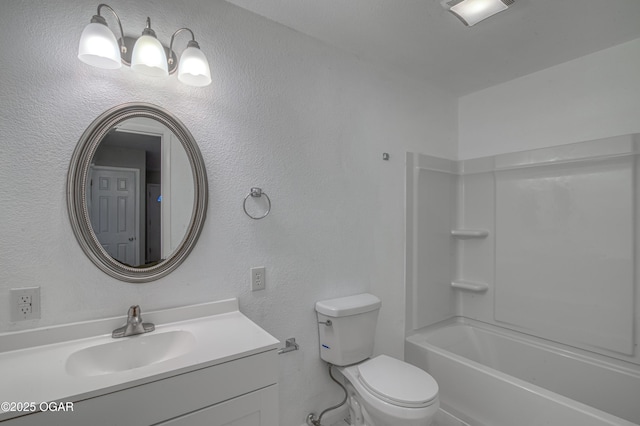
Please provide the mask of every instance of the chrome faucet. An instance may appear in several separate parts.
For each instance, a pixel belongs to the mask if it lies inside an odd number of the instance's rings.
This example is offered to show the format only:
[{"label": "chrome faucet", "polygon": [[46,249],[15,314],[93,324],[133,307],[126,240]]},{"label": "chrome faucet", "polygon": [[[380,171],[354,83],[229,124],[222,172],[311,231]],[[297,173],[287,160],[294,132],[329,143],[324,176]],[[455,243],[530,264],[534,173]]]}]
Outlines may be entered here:
[{"label": "chrome faucet", "polygon": [[141,309],[138,305],[134,305],[129,308],[127,318],[127,323],[122,327],[115,329],[112,333],[112,338],[118,338],[150,332],[155,330],[155,325],[151,323],[142,323]]}]

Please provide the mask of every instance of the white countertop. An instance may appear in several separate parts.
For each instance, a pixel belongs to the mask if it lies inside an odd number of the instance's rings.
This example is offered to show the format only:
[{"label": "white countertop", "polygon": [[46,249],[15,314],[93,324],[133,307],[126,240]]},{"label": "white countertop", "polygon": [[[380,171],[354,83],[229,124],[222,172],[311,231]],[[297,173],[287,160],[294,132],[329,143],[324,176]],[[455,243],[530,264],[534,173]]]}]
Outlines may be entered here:
[{"label": "white countertop", "polygon": [[[186,329],[196,337],[196,344],[193,350],[181,356],[154,364],[119,372],[89,376],[74,376],[67,371],[66,363],[69,356],[80,349],[112,342],[111,331],[126,322],[126,315],[122,317],[11,333],[0,334],[0,402],[31,402],[38,403],[51,401],[74,402],[194,370],[215,365],[246,356],[276,349],[280,342],[238,311],[237,298],[224,301],[148,313],[142,312],[143,321],[156,324],[156,330],[150,333],[162,333]],[[17,412],[3,412],[0,408],[0,421],[24,414]],[[95,330],[101,330],[102,334],[89,337]],[[122,339],[136,339],[136,336]]]}]

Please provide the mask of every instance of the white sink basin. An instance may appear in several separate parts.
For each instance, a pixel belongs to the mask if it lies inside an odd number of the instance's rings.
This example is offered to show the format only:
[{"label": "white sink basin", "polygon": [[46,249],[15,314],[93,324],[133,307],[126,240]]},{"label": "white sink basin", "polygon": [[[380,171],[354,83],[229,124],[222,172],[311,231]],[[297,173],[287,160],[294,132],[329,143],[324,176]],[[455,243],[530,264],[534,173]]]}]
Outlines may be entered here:
[{"label": "white sink basin", "polygon": [[70,354],[66,361],[66,370],[70,375],[79,376],[95,376],[130,370],[159,363],[182,356],[192,351],[196,346],[196,338],[191,332],[184,330],[176,330],[163,332],[152,332],[139,335],[114,339],[110,342],[84,348]]},{"label": "white sink basin", "polygon": [[[10,383],[10,387],[0,385],[0,401],[81,401],[235,360],[263,352],[276,350],[281,343],[240,312],[237,299],[228,299],[220,301],[144,313],[144,320],[156,324],[155,331],[135,336],[113,339],[110,332],[123,324],[124,316],[33,329],[16,332],[0,333],[0,383]],[[6,411],[0,406],[0,422],[25,414],[18,411]]]}]

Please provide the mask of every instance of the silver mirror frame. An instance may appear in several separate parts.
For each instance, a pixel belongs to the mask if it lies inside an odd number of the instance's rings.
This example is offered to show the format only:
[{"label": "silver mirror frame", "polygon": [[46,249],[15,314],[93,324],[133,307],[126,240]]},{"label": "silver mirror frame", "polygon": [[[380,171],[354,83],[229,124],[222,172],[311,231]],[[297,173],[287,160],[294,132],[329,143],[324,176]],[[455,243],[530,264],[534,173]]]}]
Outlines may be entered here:
[{"label": "silver mirror frame", "polygon": [[[150,103],[126,103],[106,111],[93,121],[81,136],[72,156],[67,177],[67,206],[72,229],[82,249],[92,262],[105,273],[119,280],[134,283],[142,283],[156,280],[167,275],[178,267],[193,249],[201,233],[205,220],[208,201],[208,184],[204,161],[194,138],[184,124],[169,111]],[[111,128],[126,120],[135,117],[145,117],[160,122],[173,132],[181,143],[187,155],[193,173],[194,201],[190,222],[185,235],[179,246],[168,258],[153,266],[142,268],[129,267],[112,258],[102,247],[93,231],[86,202],[87,196],[87,180],[92,159],[102,139]]]}]

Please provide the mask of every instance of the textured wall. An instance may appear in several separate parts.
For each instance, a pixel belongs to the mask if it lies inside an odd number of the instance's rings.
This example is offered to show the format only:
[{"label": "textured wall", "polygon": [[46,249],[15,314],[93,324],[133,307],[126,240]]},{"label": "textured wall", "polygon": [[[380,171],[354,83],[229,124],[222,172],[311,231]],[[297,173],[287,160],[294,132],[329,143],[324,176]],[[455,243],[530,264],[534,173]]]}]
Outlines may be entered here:
[{"label": "textured wall", "polygon": [[640,132],[640,121],[637,113],[640,109],[640,38],[481,91],[459,98],[459,156],[461,160],[591,140]]},{"label": "textured wall", "polygon": [[[213,84],[205,89],[188,88],[173,78],[157,80],[135,74],[130,70],[105,71],[86,66],[75,58],[80,33],[96,10],[97,2],[70,0],[62,2],[3,1],[0,7],[0,200],[0,332],[125,314],[127,306],[138,302],[145,311],[239,296],[241,310],[280,340],[296,336],[302,350],[281,357],[281,425],[300,425],[309,411],[317,411],[340,398],[318,357],[314,301],[369,290],[381,296],[383,303],[378,329],[377,351],[401,356],[404,336],[404,212],[404,151],[414,151],[452,159],[457,153],[457,101],[436,89],[375,70],[355,58],[222,1],[109,1],[122,17],[126,34],[139,34],[148,14],[160,39],[167,43],[172,31],[186,25],[193,29],[212,66]],[[130,101],[150,102],[169,109],[188,126],[203,152],[210,184],[210,202],[203,234],[189,258],[177,271],[157,282],[139,285],[117,282],[101,272],[84,256],[70,228],[65,201],[67,164],[83,130],[105,109]],[[11,324],[7,308],[9,287],[41,285],[42,320]],[[248,220],[240,204],[251,186],[260,186],[273,198],[272,214],[263,221]],[[249,291],[249,267],[266,265],[267,290],[255,293]],[[391,161],[381,161],[382,151],[391,153]]]}]

